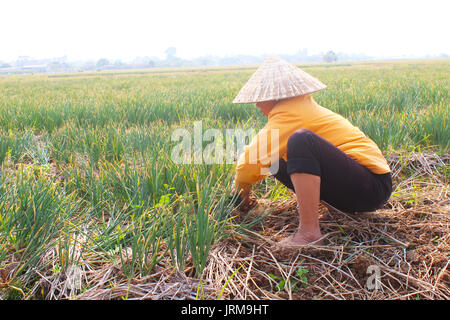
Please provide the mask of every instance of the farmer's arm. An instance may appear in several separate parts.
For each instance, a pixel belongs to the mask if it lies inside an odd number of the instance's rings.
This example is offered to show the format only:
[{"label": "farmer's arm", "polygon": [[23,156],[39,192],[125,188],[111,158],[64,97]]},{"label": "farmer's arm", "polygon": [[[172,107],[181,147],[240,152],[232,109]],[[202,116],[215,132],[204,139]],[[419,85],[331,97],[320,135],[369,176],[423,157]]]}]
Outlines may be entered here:
[{"label": "farmer's arm", "polygon": [[244,152],[239,159],[236,167],[235,186],[237,190],[241,193],[241,198],[248,197],[252,185],[263,179],[270,174],[269,169],[270,165],[281,158],[285,156],[288,138],[292,132],[301,127],[302,123],[297,119],[293,118],[290,112],[286,112],[281,108],[275,114],[271,115],[267,124],[253,139],[249,146],[244,147]]}]

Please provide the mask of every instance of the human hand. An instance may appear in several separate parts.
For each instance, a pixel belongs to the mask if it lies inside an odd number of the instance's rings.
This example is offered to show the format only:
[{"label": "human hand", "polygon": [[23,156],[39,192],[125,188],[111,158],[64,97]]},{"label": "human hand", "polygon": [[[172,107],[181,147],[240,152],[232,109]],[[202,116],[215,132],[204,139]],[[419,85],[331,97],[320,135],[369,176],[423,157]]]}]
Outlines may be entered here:
[{"label": "human hand", "polygon": [[240,195],[240,199],[241,201],[238,207],[242,212],[246,213],[257,204],[256,198],[250,196],[250,190],[241,190]]}]

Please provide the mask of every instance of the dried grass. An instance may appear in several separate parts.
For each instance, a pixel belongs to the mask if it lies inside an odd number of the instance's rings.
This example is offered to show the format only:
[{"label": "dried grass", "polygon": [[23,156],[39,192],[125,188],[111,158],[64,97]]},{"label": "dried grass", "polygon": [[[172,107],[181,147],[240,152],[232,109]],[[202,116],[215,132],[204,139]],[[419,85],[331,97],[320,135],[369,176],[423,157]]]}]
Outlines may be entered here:
[{"label": "dried grass", "polygon": [[[446,300],[450,298],[449,259],[449,224],[450,220],[448,180],[441,172],[443,167],[448,167],[449,157],[412,153],[407,156],[391,155],[390,165],[393,170],[395,192],[387,204],[375,212],[365,212],[350,214],[320,206],[322,232],[331,234],[322,245],[287,250],[277,248],[273,244],[293,232],[297,226],[296,203],[294,197],[289,201],[270,202],[261,200],[258,207],[249,214],[256,215],[272,210],[260,223],[247,230],[236,228],[228,230],[231,236],[217,244],[211,249],[201,280],[195,278],[192,265],[188,263],[183,273],[173,269],[168,256],[161,261],[150,276],[127,280],[121,272],[116,262],[105,262],[94,256],[84,256],[83,275],[84,286],[88,289],[80,293],[65,286],[64,275],[48,276],[39,273],[41,280],[31,292],[43,291],[46,299],[217,299],[288,299],[441,299]],[[378,268],[381,282],[377,289],[369,289],[370,278],[369,265]],[[307,270],[307,285],[294,287],[298,280],[296,273],[299,268]],[[284,279],[285,286],[280,289],[280,279]]]}]

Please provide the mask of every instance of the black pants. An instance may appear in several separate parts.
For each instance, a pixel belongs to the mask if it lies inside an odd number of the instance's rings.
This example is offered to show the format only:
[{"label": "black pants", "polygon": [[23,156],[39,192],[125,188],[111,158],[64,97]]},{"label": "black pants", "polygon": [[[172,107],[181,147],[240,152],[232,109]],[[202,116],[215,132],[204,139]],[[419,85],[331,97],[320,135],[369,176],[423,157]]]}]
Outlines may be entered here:
[{"label": "black pants", "polygon": [[287,146],[287,162],[281,158],[278,163],[278,171],[272,175],[287,187],[295,191],[289,175],[296,173],[306,173],[321,176],[320,193],[320,199],[340,210],[346,212],[373,211],[381,207],[390,197],[392,190],[391,174],[375,174],[365,167],[354,160],[329,142],[310,130],[301,129],[296,131],[290,136]]}]

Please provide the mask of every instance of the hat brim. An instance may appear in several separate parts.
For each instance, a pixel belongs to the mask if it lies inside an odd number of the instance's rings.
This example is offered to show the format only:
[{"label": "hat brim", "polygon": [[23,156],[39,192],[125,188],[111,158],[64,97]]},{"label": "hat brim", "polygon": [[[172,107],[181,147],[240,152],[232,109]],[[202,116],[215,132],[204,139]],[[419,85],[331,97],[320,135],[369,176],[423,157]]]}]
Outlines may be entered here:
[{"label": "hat brim", "polygon": [[269,56],[263,63],[254,73],[247,82],[241,89],[233,101],[236,104],[251,104],[260,102],[285,99],[313,93],[327,88],[322,82],[299,68],[276,56]]},{"label": "hat brim", "polygon": [[237,101],[237,98],[234,99],[232,103],[235,104],[254,104],[259,102],[263,102],[270,101],[287,99],[297,97],[304,95],[311,94],[322,90],[327,88],[327,86],[323,86],[325,87],[303,94],[299,95],[290,95],[275,97],[263,99],[248,100],[242,101]]}]

